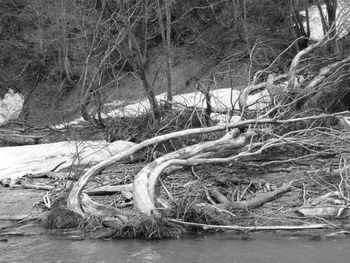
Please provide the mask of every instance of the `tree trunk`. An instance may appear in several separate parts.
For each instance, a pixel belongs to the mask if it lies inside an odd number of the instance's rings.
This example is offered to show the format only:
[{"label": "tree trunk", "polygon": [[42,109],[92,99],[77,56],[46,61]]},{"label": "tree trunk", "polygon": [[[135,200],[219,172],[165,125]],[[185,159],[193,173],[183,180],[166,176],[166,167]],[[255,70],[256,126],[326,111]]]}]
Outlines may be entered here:
[{"label": "tree trunk", "polygon": [[331,52],[334,53],[339,53],[340,51],[340,49],[338,41],[335,37],[337,33],[336,24],[336,19],[337,3],[338,5],[337,0],[325,0],[326,8],[327,8],[328,22],[328,30],[331,30],[330,34],[329,32],[329,36],[330,38],[334,37],[334,39],[332,41]]},{"label": "tree trunk", "polygon": [[205,142],[190,146],[162,156],[146,166],[139,172],[134,181],[134,189],[133,194],[134,208],[139,212],[149,215],[156,215],[157,213],[155,204],[156,194],[156,185],[163,170],[171,165],[198,165],[208,161],[208,159],[201,158],[204,156],[196,157],[197,156],[203,154],[208,158],[211,158],[218,155],[218,152],[229,150],[229,155],[232,154],[232,150],[242,148],[247,143],[254,133],[250,133],[239,135],[239,130],[236,129],[217,140]]},{"label": "tree trunk", "polygon": [[299,13],[301,11],[298,6],[299,5],[295,4],[293,0],[291,0],[290,3],[290,9],[292,21],[294,25],[293,25],[296,36],[298,38],[297,42],[298,48],[298,52],[308,47],[310,34],[310,25],[308,7],[308,2],[305,0],[304,5],[305,10],[306,14],[306,30],[303,23],[302,18]]},{"label": "tree trunk", "polygon": [[[163,22],[163,18],[160,0],[157,0],[157,3],[158,7],[157,7],[159,26],[160,30],[163,44],[163,47],[166,53],[166,64],[167,70],[166,68],[167,82],[167,101],[172,102],[173,98],[172,93],[172,80],[170,52],[171,46],[170,48],[171,28],[171,22],[170,5],[169,0],[165,0],[166,18],[166,36],[165,34],[165,30]],[[169,103],[169,104],[171,108],[171,103]]]},{"label": "tree trunk", "polygon": [[166,44],[166,48],[167,68],[167,85],[168,83],[167,90],[167,100],[170,102],[172,102],[173,98],[172,91],[172,81],[171,62],[171,23],[170,4],[170,0],[165,0],[166,14],[166,21],[167,31],[166,29],[167,35],[166,40],[167,40]]},{"label": "tree trunk", "polygon": [[141,80],[143,87],[146,93],[148,99],[150,103],[151,108],[154,119],[157,122],[159,122],[161,116],[159,107],[158,103],[155,98],[155,93],[154,95],[153,89],[150,85],[146,75],[144,69],[140,69],[139,72],[139,76]]}]

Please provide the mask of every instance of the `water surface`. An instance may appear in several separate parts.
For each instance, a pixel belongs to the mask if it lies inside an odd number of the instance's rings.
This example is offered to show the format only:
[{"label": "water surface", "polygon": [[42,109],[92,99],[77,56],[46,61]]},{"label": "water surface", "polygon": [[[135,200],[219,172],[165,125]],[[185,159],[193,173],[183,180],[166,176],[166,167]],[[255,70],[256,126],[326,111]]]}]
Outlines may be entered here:
[{"label": "water surface", "polygon": [[232,263],[239,262],[256,263],[254,262],[279,263],[306,262],[329,263],[333,262],[338,263],[350,263],[350,238],[338,238],[319,241],[312,241],[305,238],[294,238],[282,237],[271,234],[258,234],[255,240],[247,241],[242,241],[240,237],[234,234],[226,233],[220,235],[196,237],[176,240],[146,241],[134,240],[96,241],[70,241],[54,237],[42,236],[10,238],[7,243],[0,242],[0,262],[33,262],[37,263],[46,262],[73,262],[77,263],[98,262],[151,262],[180,263],[184,262],[197,263],[227,262]]}]

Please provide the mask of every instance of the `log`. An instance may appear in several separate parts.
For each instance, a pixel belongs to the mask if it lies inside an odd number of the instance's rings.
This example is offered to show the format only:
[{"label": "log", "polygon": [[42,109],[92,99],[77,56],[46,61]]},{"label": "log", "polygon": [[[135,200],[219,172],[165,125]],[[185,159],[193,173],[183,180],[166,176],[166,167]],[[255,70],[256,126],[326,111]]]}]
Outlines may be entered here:
[{"label": "log", "polygon": [[0,132],[0,142],[4,143],[6,145],[32,145],[39,144],[40,138],[41,140],[44,136],[29,135],[12,133],[6,134],[1,134]]},{"label": "log", "polygon": [[232,149],[238,149],[244,146],[253,133],[243,134],[237,137],[240,132],[236,129],[217,140],[196,144],[165,155],[157,159],[144,167],[135,178],[134,183],[133,199],[134,201],[134,209],[139,212],[149,215],[154,214],[156,209],[154,200],[155,198],[156,185],[163,170],[171,165],[177,165],[186,164],[186,161],[190,161],[190,165],[202,164],[201,159],[191,160],[191,158],[198,154],[212,152],[214,156],[218,148],[223,150]]},{"label": "log", "polygon": [[[42,190],[49,191],[54,189],[54,187],[49,185],[39,184],[30,184],[22,182],[19,183],[21,184],[15,184],[9,185],[9,186],[14,189],[15,188],[32,189],[37,190]],[[3,183],[6,187],[8,185],[3,181],[2,180],[2,185]]]},{"label": "log", "polygon": [[229,123],[226,125],[219,125],[211,127],[189,129],[183,131],[179,131],[151,138],[125,150],[103,161],[92,167],[83,175],[80,178],[73,186],[69,194],[67,201],[67,207],[72,210],[84,216],[84,213],[81,207],[80,196],[83,190],[91,178],[97,174],[101,173],[105,169],[111,165],[124,159],[129,157],[136,152],[144,148],[153,144],[162,142],[170,139],[204,133],[216,132],[241,127],[246,127],[250,125],[269,124],[284,124],[325,118],[337,116],[341,116],[345,114],[349,114],[349,111],[340,112],[331,114],[323,114],[315,116],[304,117],[280,120],[274,118],[258,119],[254,119],[233,123]]},{"label": "log", "polygon": [[25,189],[44,190],[47,191],[53,190],[55,188],[52,186],[40,184],[33,184],[23,183],[23,182],[19,185],[14,185],[11,187],[18,188],[16,187],[21,187]]},{"label": "log", "polygon": [[92,200],[91,199],[88,195],[83,193],[82,196],[82,205],[87,214],[97,216],[102,218],[103,217],[113,217],[126,218],[125,213],[125,212],[119,209],[109,206],[101,204]]},{"label": "log", "polygon": [[[200,153],[195,155],[191,158],[186,160],[187,159],[175,159],[169,160],[161,164],[154,170],[150,176],[148,184],[149,192],[152,199],[154,195],[154,189],[160,175],[163,171],[169,167],[174,165],[191,166],[195,166],[203,164],[222,163],[232,162],[238,159],[240,156],[239,154],[226,158],[213,158],[218,156],[222,157],[221,153],[226,151],[226,155],[231,154],[233,149],[237,149],[242,148],[250,137],[253,136],[253,133],[249,134],[245,134],[240,137],[234,142],[232,142],[232,145],[228,144],[224,146],[220,145],[218,151],[222,151],[220,154],[216,151],[204,153]],[[227,150],[231,150],[232,151],[227,152]]]},{"label": "log", "polygon": [[214,188],[209,190],[211,191],[210,192],[213,197],[215,197],[215,198],[219,203],[223,204],[228,203],[230,202],[227,197],[222,194],[218,189]]},{"label": "log", "polygon": [[251,209],[256,208],[279,197],[280,196],[285,193],[291,191],[292,187],[291,184],[284,184],[279,188],[271,192],[263,193],[254,198],[250,200],[237,202],[227,202],[218,205],[219,208],[231,211],[233,210],[240,209]]},{"label": "log", "polygon": [[202,228],[206,230],[211,229],[233,230],[235,230],[244,232],[251,231],[257,231],[278,230],[295,230],[316,229],[320,229],[333,228],[335,227],[327,224],[312,224],[308,225],[290,226],[258,226],[244,227],[232,225],[226,226],[228,225],[215,225],[203,224],[188,222],[186,222],[174,219],[169,218],[167,221],[178,224],[194,227],[198,227]]},{"label": "log", "polygon": [[297,69],[298,64],[299,65],[301,58],[315,49],[321,46],[323,46],[327,43],[332,40],[332,39],[328,37],[329,35],[329,31],[324,37],[317,42],[310,45],[306,48],[298,52],[298,53],[293,59],[290,67],[289,74],[289,82],[293,81],[295,77]]},{"label": "log", "polygon": [[347,205],[321,205],[323,206],[311,207],[301,208],[297,210],[296,209],[296,214],[304,217],[308,217],[317,218],[315,217],[324,218],[342,218],[350,216],[350,212]]},{"label": "log", "polygon": [[[27,175],[27,178],[33,179],[44,178],[48,178],[56,180],[61,180],[65,179],[68,175],[67,173],[61,172],[56,172],[50,171],[52,172],[39,173],[35,174],[31,174]],[[60,164],[55,168],[52,170],[56,170],[58,168],[64,163],[64,162]]]}]

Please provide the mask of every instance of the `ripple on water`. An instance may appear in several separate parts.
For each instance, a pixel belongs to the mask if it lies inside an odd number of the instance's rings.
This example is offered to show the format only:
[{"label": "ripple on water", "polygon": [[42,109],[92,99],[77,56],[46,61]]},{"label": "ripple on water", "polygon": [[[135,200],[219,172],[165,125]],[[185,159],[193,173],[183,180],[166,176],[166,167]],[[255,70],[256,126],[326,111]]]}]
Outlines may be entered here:
[{"label": "ripple on water", "polygon": [[282,238],[271,234],[258,234],[255,240],[249,241],[242,241],[238,235],[226,233],[221,235],[197,237],[177,240],[146,241],[134,240],[99,241],[71,241],[44,236],[9,238],[9,242],[0,242],[0,263],[23,262],[28,263],[32,262],[39,263],[44,262],[67,263],[71,262],[78,263],[98,262],[145,263],[178,263],[182,262],[199,263],[226,262],[232,263],[237,262],[257,263],[261,262],[276,263],[308,262],[327,263],[331,262],[342,263],[348,263],[350,254],[350,238],[318,241],[311,241],[303,238],[295,239]]}]

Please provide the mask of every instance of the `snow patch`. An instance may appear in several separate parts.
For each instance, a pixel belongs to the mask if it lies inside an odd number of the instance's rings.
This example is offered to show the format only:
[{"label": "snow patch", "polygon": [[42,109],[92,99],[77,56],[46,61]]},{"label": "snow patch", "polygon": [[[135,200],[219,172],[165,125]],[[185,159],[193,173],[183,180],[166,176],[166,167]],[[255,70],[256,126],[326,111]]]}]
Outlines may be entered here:
[{"label": "snow patch", "polygon": [[[213,111],[228,112],[233,105],[235,110],[239,110],[238,100],[241,92],[237,90],[232,90],[229,88],[224,88],[210,91],[211,99],[211,104]],[[202,109],[206,109],[206,103],[205,96],[200,92],[194,92],[190,93],[173,96],[174,109],[180,109],[184,107],[190,107]],[[143,100],[138,102],[137,102],[118,109],[113,110],[103,115],[104,118],[109,117],[119,117],[123,116],[127,117],[131,117],[144,114],[151,109],[148,100]],[[253,95],[248,96],[247,104],[249,110],[254,110],[259,111],[269,106],[271,100],[267,90],[264,90]],[[166,100],[166,92],[156,96],[157,101],[161,102]]]},{"label": "snow patch", "polygon": [[14,181],[28,174],[34,174],[47,172],[53,169],[58,165],[61,164],[55,171],[59,171],[72,165],[89,165],[100,162],[129,148],[134,146],[135,144],[131,142],[121,141],[116,141],[112,143],[108,143],[105,141],[83,141],[79,142],[75,141],[67,141],[54,143],[34,145],[10,147],[0,147],[0,180],[9,180]]},{"label": "snow patch", "polygon": [[18,93],[16,93],[11,89],[9,89],[8,93],[5,94],[4,99],[0,100],[0,124],[10,120],[18,117],[23,107],[24,100],[23,96]]},{"label": "snow patch", "polygon": [[[241,93],[240,91],[229,88],[222,89],[210,90],[211,98],[211,104],[213,111],[228,112],[233,105],[235,110],[239,110],[238,100]],[[150,105],[149,100],[145,99],[140,101],[135,101],[128,105],[111,110],[109,112],[101,114],[102,118],[125,117],[133,117],[146,114],[150,109]],[[206,102],[205,97],[201,92],[198,91],[190,93],[173,96],[174,109],[180,109],[184,107],[190,107],[202,109],[206,109]],[[269,106],[271,101],[270,96],[267,90],[263,90],[253,95],[248,95],[247,104],[249,110],[260,111]],[[54,126],[55,129],[61,129],[71,125],[75,125],[84,122],[83,118],[79,118],[68,123]],[[220,123],[225,123],[227,119],[227,114],[214,114],[210,117]],[[166,101],[166,93],[163,93],[156,96],[156,100],[159,102]],[[115,101],[108,104],[107,105],[111,107],[126,104],[121,101]],[[240,119],[235,117],[231,120],[236,122]]]}]

